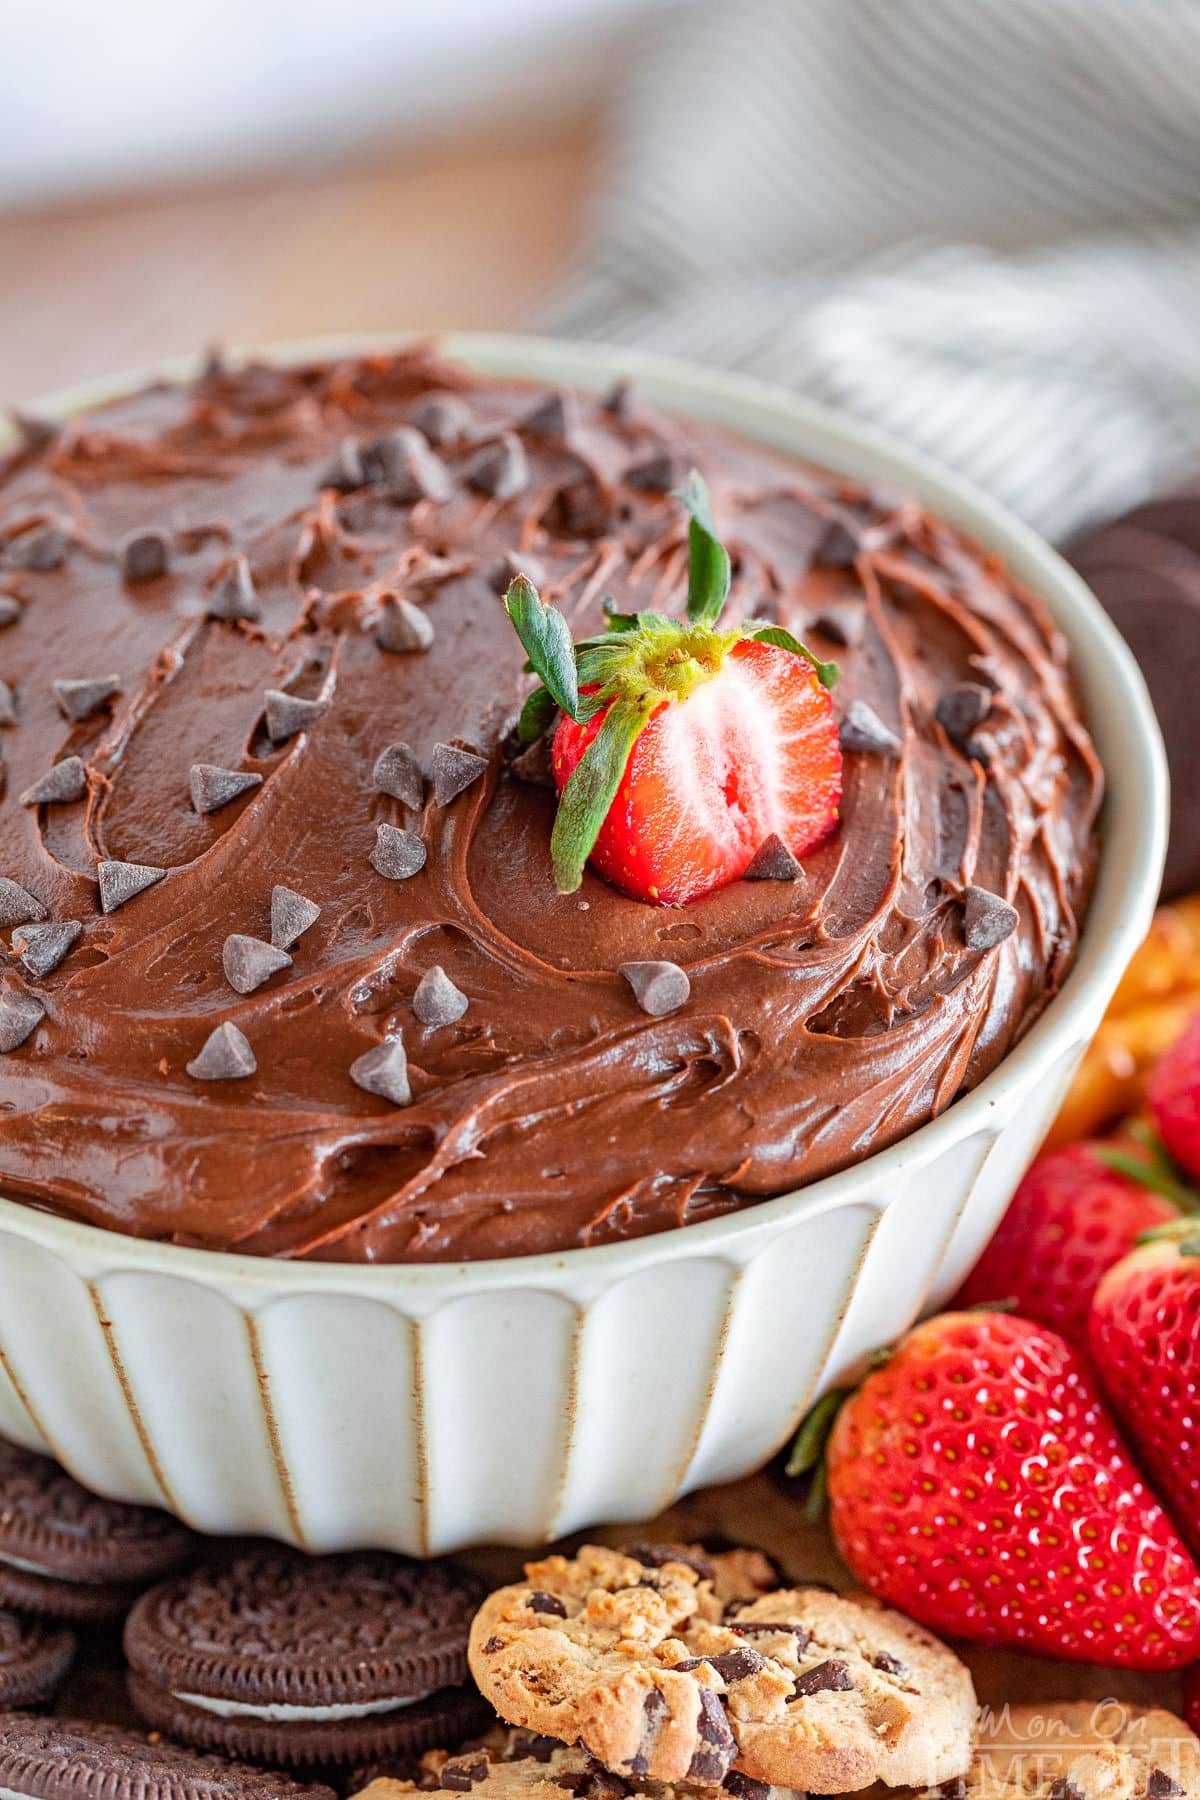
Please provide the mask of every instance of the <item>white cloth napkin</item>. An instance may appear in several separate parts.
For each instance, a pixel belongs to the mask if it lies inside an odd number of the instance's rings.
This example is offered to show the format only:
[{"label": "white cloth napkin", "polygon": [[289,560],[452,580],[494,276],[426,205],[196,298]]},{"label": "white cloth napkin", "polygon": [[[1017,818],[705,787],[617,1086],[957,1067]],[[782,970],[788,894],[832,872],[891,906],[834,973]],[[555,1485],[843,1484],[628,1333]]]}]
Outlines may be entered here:
[{"label": "white cloth napkin", "polygon": [[880,423],[968,474],[1053,538],[1133,504],[1200,459],[1200,0],[678,0],[651,21],[624,74],[608,174],[580,271],[552,316],[557,330],[646,345],[773,378]]}]

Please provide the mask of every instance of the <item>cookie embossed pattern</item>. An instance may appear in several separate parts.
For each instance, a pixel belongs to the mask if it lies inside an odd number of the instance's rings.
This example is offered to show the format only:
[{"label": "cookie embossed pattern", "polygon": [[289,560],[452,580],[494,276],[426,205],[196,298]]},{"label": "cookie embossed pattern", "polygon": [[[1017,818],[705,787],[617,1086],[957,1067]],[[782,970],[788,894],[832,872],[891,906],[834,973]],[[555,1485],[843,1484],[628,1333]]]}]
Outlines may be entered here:
[{"label": "cookie embossed pattern", "polygon": [[[122,1236],[14,1202],[0,1202],[0,1430],[61,1460],[103,1492],[165,1505],[201,1528],[268,1532],[317,1549],[372,1544],[425,1552],[494,1535],[530,1542],[594,1518],[653,1514],[675,1492],[752,1468],[782,1442],[813,1397],[863,1352],[954,1286],[989,1232],[1148,918],[1162,845],[1162,759],[1137,674],[1083,588],[1045,547],[949,477],[854,426],[768,390],[650,360],[517,340],[464,339],[447,346],[485,375],[603,393],[630,363],[647,407],[702,418],[849,478],[911,494],[978,538],[1045,601],[1071,648],[1109,788],[1097,887],[1075,966],[1059,993],[1000,1060],[981,1043],[977,1087],[933,1121],[913,1090],[910,1135],[790,1194],[787,1159],[733,1210],[722,1210],[724,1188],[696,1187],[715,1215],[650,1237],[444,1266],[380,1266],[270,1260]],[[339,922],[299,874],[278,883],[323,913],[298,941],[273,941],[270,879],[260,908],[217,939],[209,1026],[182,1044],[201,1076],[171,1071],[150,1111],[180,1102],[248,1120],[281,1072],[269,1039],[249,1029],[295,972],[263,954],[271,948],[300,968]],[[402,1000],[403,1058],[362,1033],[363,1085],[343,1062],[344,1078],[393,1144],[429,1102],[426,1069],[413,1044],[485,1024],[488,1000],[439,945],[420,966],[441,971],[420,1003],[445,1024],[428,1025]],[[291,696],[265,671],[260,761],[291,770],[338,725],[337,683],[328,670]],[[131,840],[105,861],[113,942],[137,944],[169,899],[179,865]],[[231,793],[237,762],[223,746],[188,745],[178,777],[189,831],[247,818],[279,776]],[[13,1059],[46,1080],[57,1019],[76,1031],[66,1001],[82,940],[64,938],[63,958],[33,999],[51,1015],[2,1021],[26,1040]],[[468,489],[500,507],[539,450],[527,420],[524,432],[502,431],[484,462],[446,454]],[[621,966],[663,961],[661,941],[615,946],[608,998],[641,1033],[678,1034],[703,998],[689,954],[690,1000],[658,1019],[642,1012]],[[371,830],[353,881],[401,910],[432,871]],[[1005,916],[975,900],[966,955],[1013,974],[1017,934]],[[272,596],[234,567],[209,593],[224,629],[249,631]],[[361,650],[396,662],[399,682],[439,645],[421,647],[397,603]],[[491,774],[424,803],[450,832],[490,794]],[[484,1230],[547,1202],[551,1172],[508,1169],[513,1201]],[[773,913],[804,884],[769,874],[739,886],[736,904]],[[65,726],[83,749],[121,715],[123,689],[96,700],[98,712]],[[263,1188],[231,1176],[209,1196],[225,1218],[259,1205]],[[397,482],[428,494],[429,469],[399,440]],[[675,1157],[704,1116],[676,1106],[662,1154]],[[397,755],[380,773],[381,807],[414,775]],[[107,662],[60,671],[81,682],[129,676]],[[680,1342],[689,1347],[667,1394],[654,1372]],[[842,747],[865,764],[887,758],[885,744],[855,750],[858,712]],[[403,797],[379,823],[416,837]],[[279,1137],[281,1158],[261,1164],[269,1186],[294,1151]],[[22,1180],[53,1191],[53,1157]],[[427,749],[418,772],[462,779],[458,758],[431,771]],[[20,931],[46,924],[30,889]],[[245,995],[222,975],[222,943],[235,934],[228,961]],[[629,484],[634,494],[655,494],[653,467]],[[348,1455],[362,1478],[350,1485],[334,1478]],[[427,423],[454,436],[453,406]],[[966,731],[966,700],[942,730]],[[120,1197],[96,1179],[101,1211]],[[389,742],[370,744],[366,780]],[[455,751],[441,719],[428,737]],[[761,1367],[787,1369],[786,1379],[763,1384]],[[53,577],[53,543],[35,555]],[[852,1061],[862,1045],[834,1037]],[[22,582],[35,580],[22,542]]]}]

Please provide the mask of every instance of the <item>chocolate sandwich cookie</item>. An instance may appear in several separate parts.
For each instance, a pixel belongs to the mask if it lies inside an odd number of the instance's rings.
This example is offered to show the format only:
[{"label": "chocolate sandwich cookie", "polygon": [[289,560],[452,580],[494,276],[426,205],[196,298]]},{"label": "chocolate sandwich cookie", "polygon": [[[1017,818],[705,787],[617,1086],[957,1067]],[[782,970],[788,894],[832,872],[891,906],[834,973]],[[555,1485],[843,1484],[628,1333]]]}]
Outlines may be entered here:
[{"label": "chocolate sandwich cookie", "polygon": [[178,1568],[194,1551],[196,1540],[182,1525],[157,1509],[104,1499],[91,1494],[50,1459],[0,1441],[0,1602],[38,1615],[84,1622],[120,1617],[142,1589]]},{"label": "chocolate sandwich cookie", "polygon": [[242,1556],[223,1566],[207,1566],[145,1594],[132,1611],[124,1631],[132,1700],[145,1720],[188,1744],[286,1765],[369,1761],[461,1742],[486,1721],[487,1709],[466,1681],[468,1630],[484,1590],[472,1575],[450,1564],[425,1564],[385,1554],[314,1557],[272,1552]]},{"label": "chocolate sandwich cookie", "polygon": [[204,1755],[110,1725],[0,1713],[0,1791],[23,1800],[333,1800],[331,1789]]},{"label": "chocolate sandwich cookie", "polygon": [[72,1631],[47,1626],[38,1620],[22,1617],[0,1607],[0,1709],[37,1705],[52,1697],[68,1672],[75,1654],[76,1640]]}]

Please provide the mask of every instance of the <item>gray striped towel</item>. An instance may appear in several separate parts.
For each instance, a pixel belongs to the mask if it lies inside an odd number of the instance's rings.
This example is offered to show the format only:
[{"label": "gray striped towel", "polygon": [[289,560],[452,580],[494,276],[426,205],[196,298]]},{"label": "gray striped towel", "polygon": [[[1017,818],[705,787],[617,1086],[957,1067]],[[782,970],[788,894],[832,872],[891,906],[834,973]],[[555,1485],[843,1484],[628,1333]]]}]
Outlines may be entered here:
[{"label": "gray striped towel", "polygon": [[625,73],[608,169],[581,268],[553,313],[554,328],[582,336],[646,345],[772,378],[883,425],[969,475],[1055,539],[1138,501],[1200,459],[1200,0],[675,0],[656,14]]}]

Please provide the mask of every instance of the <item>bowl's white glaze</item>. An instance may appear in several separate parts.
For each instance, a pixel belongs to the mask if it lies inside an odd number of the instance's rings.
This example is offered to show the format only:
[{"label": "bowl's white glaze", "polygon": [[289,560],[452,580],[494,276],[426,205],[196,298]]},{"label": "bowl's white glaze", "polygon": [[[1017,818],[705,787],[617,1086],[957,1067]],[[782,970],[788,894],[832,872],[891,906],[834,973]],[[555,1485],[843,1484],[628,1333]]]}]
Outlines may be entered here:
[{"label": "bowl's white glaze", "polygon": [[[0,1434],[52,1453],[97,1491],[165,1505],[204,1531],[266,1533],[321,1550],[368,1544],[425,1554],[487,1539],[533,1543],[601,1519],[649,1517],[686,1488],[739,1476],[773,1453],[814,1398],[868,1352],[950,1293],[978,1254],[1050,1120],[1155,905],[1166,837],[1166,762],[1147,694],[1131,655],[1080,578],[1030,530],[955,476],[868,428],[767,385],[629,351],[517,337],[448,334],[440,345],[481,370],[596,388],[628,372],[656,404],[709,419],[850,475],[907,490],[1002,554],[1016,575],[1044,597],[1071,645],[1109,783],[1099,881],[1078,961],[1063,990],[1018,1048],[971,1095],[897,1146],[799,1192],[687,1230],[588,1250],[465,1265],[367,1267],[273,1262],[137,1242],[0,1201]],[[184,363],[56,396],[37,410],[63,414],[100,402],[153,376],[191,373]],[[287,359],[381,348],[380,342],[334,339],[272,351]]]}]

